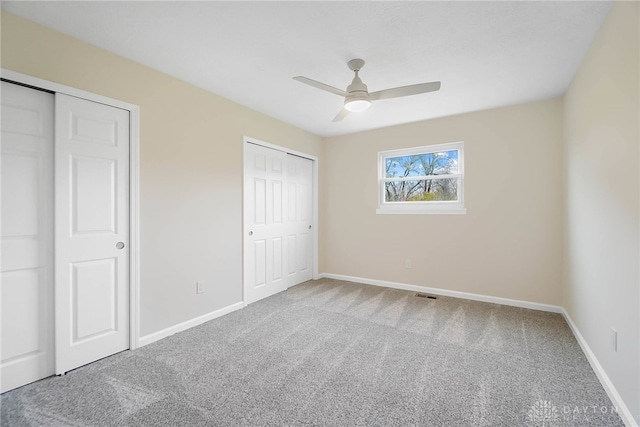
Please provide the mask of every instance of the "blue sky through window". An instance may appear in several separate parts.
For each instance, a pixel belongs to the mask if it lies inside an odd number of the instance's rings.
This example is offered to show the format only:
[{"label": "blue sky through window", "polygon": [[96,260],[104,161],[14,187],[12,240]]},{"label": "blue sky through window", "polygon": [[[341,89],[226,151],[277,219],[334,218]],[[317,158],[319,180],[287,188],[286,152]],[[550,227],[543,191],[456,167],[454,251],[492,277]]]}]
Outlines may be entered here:
[{"label": "blue sky through window", "polygon": [[436,152],[396,157],[385,158],[386,178],[395,178],[440,175],[458,172],[458,150],[450,150],[448,151]]}]

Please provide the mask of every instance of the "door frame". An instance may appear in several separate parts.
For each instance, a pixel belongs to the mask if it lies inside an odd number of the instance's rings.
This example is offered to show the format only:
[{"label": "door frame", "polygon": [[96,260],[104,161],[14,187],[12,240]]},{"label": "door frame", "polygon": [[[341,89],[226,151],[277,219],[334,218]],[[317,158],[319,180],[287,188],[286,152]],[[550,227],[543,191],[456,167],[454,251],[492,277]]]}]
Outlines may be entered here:
[{"label": "door frame", "polygon": [[248,231],[247,225],[245,222],[245,201],[244,186],[246,177],[244,168],[246,147],[248,143],[276,150],[308,159],[312,161],[312,239],[312,280],[319,280],[318,265],[318,182],[319,161],[317,156],[312,155],[285,147],[270,143],[254,138],[243,136],[242,153],[242,208],[242,235],[240,236],[242,249],[242,301],[244,306],[247,306],[246,294],[245,269],[246,263],[245,256],[244,237]]},{"label": "door frame", "polygon": [[57,93],[61,93],[90,101],[107,105],[128,111],[130,119],[129,148],[129,223],[129,285],[130,289],[129,302],[129,315],[130,319],[129,338],[129,350],[138,349],[140,336],[140,312],[139,308],[140,302],[140,267],[139,200],[139,142],[140,108],[136,105],[71,87],[6,69],[2,68],[0,72],[0,77],[5,81]]}]

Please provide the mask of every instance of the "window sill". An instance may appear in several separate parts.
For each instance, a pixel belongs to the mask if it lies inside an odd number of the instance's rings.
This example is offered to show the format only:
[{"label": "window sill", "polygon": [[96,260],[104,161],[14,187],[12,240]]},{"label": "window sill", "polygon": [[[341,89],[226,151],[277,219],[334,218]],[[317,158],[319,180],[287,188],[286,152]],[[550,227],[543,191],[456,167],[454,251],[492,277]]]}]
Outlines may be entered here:
[{"label": "window sill", "polygon": [[376,208],[376,214],[446,214],[451,215],[466,214],[467,212],[466,208],[459,208],[437,209],[419,209],[397,208]]}]

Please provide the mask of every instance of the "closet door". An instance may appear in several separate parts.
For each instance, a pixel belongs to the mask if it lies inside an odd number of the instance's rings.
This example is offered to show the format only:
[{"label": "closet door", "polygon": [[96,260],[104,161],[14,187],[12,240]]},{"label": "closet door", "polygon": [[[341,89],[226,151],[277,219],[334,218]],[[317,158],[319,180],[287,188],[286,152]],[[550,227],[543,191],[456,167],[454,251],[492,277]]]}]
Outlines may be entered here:
[{"label": "closet door", "polygon": [[56,192],[55,203],[56,219],[55,224],[56,282],[55,293],[56,315],[56,372],[61,373],[129,348],[129,111],[61,94],[56,94],[55,111],[55,166]]},{"label": "closet door", "polygon": [[244,300],[248,304],[267,297],[312,278],[313,242],[312,223],[313,201],[313,161],[278,150],[247,142],[244,147],[244,190],[243,194],[244,232],[243,244],[244,260]]},{"label": "closet door", "polygon": [[313,207],[312,190],[312,184],[313,178],[312,174],[313,162],[309,159],[287,154],[287,214],[286,218],[287,262],[287,286],[290,287],[299,284],[312,278],[312,211]]},{"label": "closet door", "polygon": [[253,144],[246,143],[244,156],[244,265],[245,299],[246,303],[251,303],[287,289],[286,273],[287,269],[286,259],[284,216],[287,203],[285,173],[287,153]]},{"label": "closet door", "polygon": [[1,322],[0,326],[1,346],[0,378],[1,393],[51,375],[54,371],[53,336],[53,172],[53,126],[54,98],[53,94],[8,83],[2,81],[1,116],[1,220],[0,224],[1,244]]}]

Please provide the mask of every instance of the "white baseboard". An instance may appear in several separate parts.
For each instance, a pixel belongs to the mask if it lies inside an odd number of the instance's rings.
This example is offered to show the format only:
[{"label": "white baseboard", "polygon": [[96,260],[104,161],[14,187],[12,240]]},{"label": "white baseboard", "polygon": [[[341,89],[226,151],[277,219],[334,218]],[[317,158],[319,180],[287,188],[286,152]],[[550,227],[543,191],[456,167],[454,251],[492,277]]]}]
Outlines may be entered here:
[{"label": "white baseboard", "polygon": [[244,301],[236,303],[206,314],[170,327],[141,337],[138,342],[138,348],[174,334],[180,332],[181,332],[232,312],[245,307]]},{"label": "white baseboard", "polygon": [[566,310],[563,307],[562,312],[565,319],[582,349],[597,377],[614,405],[617,409],[618,413],[627,427],[639,427],[630,411],[627,407],[603,368]]},{"label": "white baseboard", "polygon": [[633,416],[606,373],[575,324],[564,308],[559,306],[503,298],[443,289],[426,287],[408,284],[327,273],[322,273],[319,278],[328,278],[398,289],[466,299],[532,309],[562,314],[567,322],[575,337],[602,385],[612,402],[616,406],[620,416],[627,427],[639,427]]},{"label": "white baseboard", "polygon": [[550,312],[559,313],[563,313],[563,308],[559,306],[504,298],[443,289],[419,286],[415,285],[387,281],[327,273],[322,273],[319,277],[341,280],[397,289],[419,292],[465,299],[531,309]]}]

